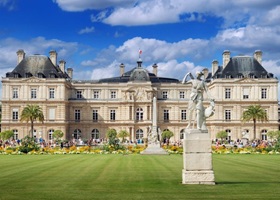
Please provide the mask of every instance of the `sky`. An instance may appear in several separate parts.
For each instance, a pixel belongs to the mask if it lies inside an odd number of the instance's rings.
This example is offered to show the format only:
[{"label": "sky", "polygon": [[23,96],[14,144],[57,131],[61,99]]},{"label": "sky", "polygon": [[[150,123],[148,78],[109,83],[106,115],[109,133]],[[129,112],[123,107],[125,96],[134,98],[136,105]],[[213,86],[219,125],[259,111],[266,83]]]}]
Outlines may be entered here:
[{"label": "sky", "polygon": [[17,66],[17,57],[16,52],[20,49],[24,49],[26,56],[37,54],[49,56],[49,51],[54,50],[58,53],[58,60],[66,60],[66,68],[73,68],[73,79],[80,80],[88,80],[119,76],[120,72],[119,65],[123,62],[126,71],[136,67],[140,49],[142,51],[141,58],[143,62],[142,66],[151,72],[153,63],[158,64],[158,76],[182,79],[186,73],[208,68],[211,70],[211,62],[216,59],[222,66],[222,54],[224,50],[230,50],[231,56],[242,55],[248,55],[252,56],[256,49],[263,52],[262,63],[265,69],[276,77],[280,77],[280,0],[39,0],[0,0],[0,76],[4,78],[6,73],[11,71]]}]

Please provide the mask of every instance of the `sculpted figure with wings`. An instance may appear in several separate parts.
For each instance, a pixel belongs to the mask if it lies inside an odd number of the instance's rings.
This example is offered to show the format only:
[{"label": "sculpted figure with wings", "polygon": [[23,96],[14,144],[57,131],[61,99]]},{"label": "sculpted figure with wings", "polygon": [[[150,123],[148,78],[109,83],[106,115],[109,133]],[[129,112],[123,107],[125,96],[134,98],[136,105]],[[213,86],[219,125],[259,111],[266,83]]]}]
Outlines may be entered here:
[{"label": "sculpted figure with wings", "polygon": [[[207,117],[213,116],[214,112],[214,101],[211,97],[205,81],[200,77],[205,76],[203,77],[207,76],[202,72],[197,70],[196,74],[196,78],[193,77],[191,73],[187,73],[184,78],[182,82],[183,83],[190,84],[188,83],[192,84],[192,87],[189,101],[188,110],[188,118],[189,122],[187,128],[188,129],[190,128],[192,119],[193,111],[196,111],[196,121],[197,129],[200,130],[207,130],[205,121]],[[203,101],[204,101],[203,97],[204,91],[207,95],[207,96],[210,100],[210,105],[206,110],[203,106]],[[188,77],[192,78],[188,81],[186,81]]]}]

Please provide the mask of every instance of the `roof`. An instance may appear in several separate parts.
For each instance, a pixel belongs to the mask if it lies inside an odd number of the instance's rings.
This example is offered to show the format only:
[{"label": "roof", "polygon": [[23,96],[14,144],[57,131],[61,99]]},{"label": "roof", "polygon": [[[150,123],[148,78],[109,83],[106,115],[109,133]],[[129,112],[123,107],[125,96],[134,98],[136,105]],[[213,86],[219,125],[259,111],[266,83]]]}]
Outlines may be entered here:
[{"label": "roof", "polygon": [[238,78],[243,77],[264,78],[269,78],[273,77],[273,74],[267,72],[264,68],[254,57],[250,56],[237,56],[230,58],[230,59],[229,63],[223,68],[221,66],[213,76],[213,78]]},{"label": "roof", "polygon": [[154,73],[150,73],[149,71],[141,67],[142,61],[137,60],[138,66],[124,73],[122,76],[109,78],[101,79],[97,82],[103,83],[116,82],[123,82],[134,81],[138,82],[145,81],[150,81],[153,83],[175,83],[180,82],[178,79],[161,77],[157,77]]},{"label": "roof", "polygon": [[12,77],[25,78],[33,76],[41,78],[69,78],[67,74],[61,71],[59,67],[55,66],[47,56],[39,55],[33,55],[25,58],[18,64],[12,72],[6,74],[6,77]]}]

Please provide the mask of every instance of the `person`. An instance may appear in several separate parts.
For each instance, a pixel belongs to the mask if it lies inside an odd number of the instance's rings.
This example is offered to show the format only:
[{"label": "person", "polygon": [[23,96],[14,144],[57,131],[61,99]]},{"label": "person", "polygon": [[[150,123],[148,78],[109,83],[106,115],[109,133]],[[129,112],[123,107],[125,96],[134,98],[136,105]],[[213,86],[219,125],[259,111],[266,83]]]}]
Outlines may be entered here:
[{"label": "person", "polygon": [[[192,84],[192,87],[189,101],[188,110],[188,116],[189,122],[187,128],[188,130],[190,127],[192,119],[193,111],[196,110],[196,120],[197,128],[198,130],[205,129],[205,120],[203,102],[203,95],[204,91],[205,91],[209,99],[213,100],[210,95],[209,91],[205,83],[201,78],[204,74],[202,73],[204,72],[198,71],[196,73],[196,78],[188,81],[186,82]],[[183,83],[185,83],[185,81],[188,75],[187,73],[183,80]]]}]

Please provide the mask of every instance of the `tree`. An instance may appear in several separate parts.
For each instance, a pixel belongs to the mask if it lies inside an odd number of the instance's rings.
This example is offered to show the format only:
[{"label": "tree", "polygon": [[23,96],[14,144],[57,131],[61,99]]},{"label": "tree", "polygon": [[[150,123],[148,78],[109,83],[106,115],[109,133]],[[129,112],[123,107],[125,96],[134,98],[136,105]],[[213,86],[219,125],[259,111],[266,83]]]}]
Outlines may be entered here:
[{"label": "tree", "polygon": [[115,146],[118,142],[117,135],[117,131],[114,129],[108,129],[106,133],[106,136],[109,140],[109,145],[113,145]]},{"label": "tree", "polygon": [[121,138],[122,138],[122,144],[124,141],[126,136],[127,138],[129,135],[129,134],[126,130],[122,130],[118,133],[118,137]]},{"label": "tree", "polygon": [[216,138],[221,138],[222,142],[228,135],[228,133],[227,132],[223,130],[224,131],[221,131],[216,134]]},{"label": "tree", "polygon": [[168,130],[164,130],[162,133],[162,139],[168,139],[168,140],[175,134],[173,132]]},{"label": "tree", "polygon": [[55,141],[59,142],[63,136],[65,134],[60,130],[55,130],[53,134],[53,136],[55,140]]},{"label": "tree", "polygon": [[0,138],[4,140],[7,140],[14,136],[14,132],[11,130],[7,130],[0,133]]},{"label": "tree", "polygon": [[260,122],[267,121],[268,121],[268,117],[266,111],[259,105],[250,105],[247,110],[243,112],[241,119],[243,122],[247,122],[253,120],[253,129],[254,139],[256,139],[256,121],[262,121]]},{"label": "tree", "polygon": [[30,120],[31,124],[31,135],[33,138],[34,125],[34,121],[38,120],[39,121],[43,123],[44,119],[44,116],[41,107],[40,107],[37,105],[27,105],[22,111],[20,119],[20,121],[26,121],[28,123]]},{"label": "tree", "polygon": [[267,134],[268,137],[272,140],[276,140],[276,141],[280,140],[280,131],[279,130],[277,131],[269,131]]}]

